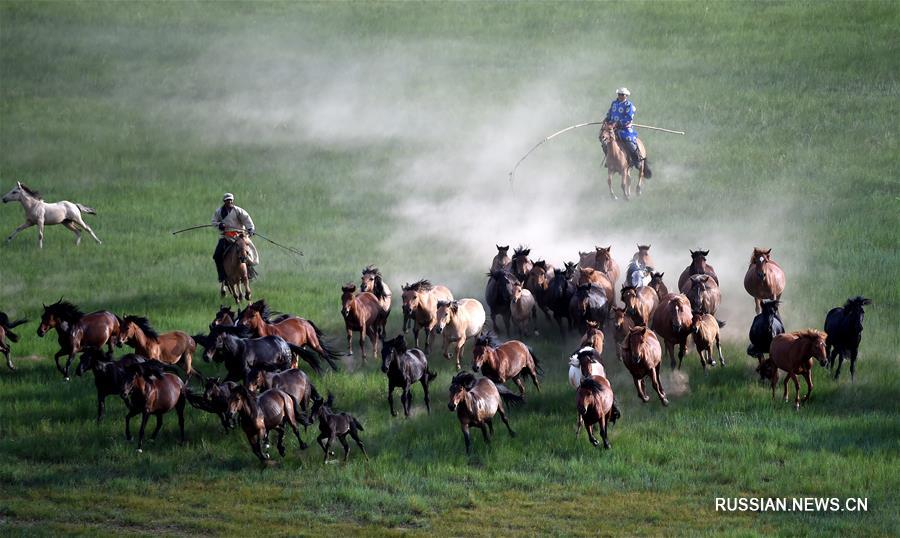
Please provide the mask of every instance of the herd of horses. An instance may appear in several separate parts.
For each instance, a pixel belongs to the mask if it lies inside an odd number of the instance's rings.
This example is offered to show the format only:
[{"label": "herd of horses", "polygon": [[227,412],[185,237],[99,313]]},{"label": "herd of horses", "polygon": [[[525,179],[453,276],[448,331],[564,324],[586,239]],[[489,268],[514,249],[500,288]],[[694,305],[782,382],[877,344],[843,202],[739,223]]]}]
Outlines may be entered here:
[{"label": "herd of horses", "polygon": [[[540,334],[537,325],[542,315],[566,339],[573,331],[581,336],[576,350],[568,358],[569,382],[574,389],[577,416],[576,437],[583,425],[592,444],[600,446],[593,432],[596,425],[605,448],[610,448],[608,428],[622,416],[604,362],[604,349],[610,347],[631,376],[640,400],[649,402],[644,382],[647,377],[663,406],[670,404],[661,380],[661,364],[666,356],[672,369],[681,368],[690,337],[704,369],[725,364],[718,331],[725,323],[715,317],[723,298],[718,278],[705,250],[691,251],[691,261],[678,277],[677,290],[670,293],[646,245],[640,245],[622,272],[609,247],[597,247],[556,268],[544,260],[531,261],[529,248],[499,246],[486,275],[484,302],[474,298],[456,298],[449,288],[424,279],[401,287],[403,333],[388,339],[387,324],[393,304],[392,292],[377,266],[364,267],[359,287],[350,282],[341,286],[341,315],[345,323],[347,347],[344,351],[310,319],[271,311],[265,299],[238,309],[222,306],[203,335],[178,331],[158,333],[145,316],[121,315],[105,310],[87,313],[63,299],[43,307],[37,336],[55,331],[59,348],[54,357],[57,369],[69,381],[72,363],[80,353],[76,376],[92,371],[97,391],[97,422],[104,418],[106,397],[119,395],[128,410],[125,422],[126,439],[131,439],[130,418],[142,416],[137,450],[142,450],[148,418],[156,416],[155,438],[166,412],[176,411],[182,440],[186,405],[217,415],[226,432],[240,425],[256,457],[267,461],[270,432],[276,431],[278,452],[283,456],[285,431],[291,429],[302,449],[308,448],[298,429],[319,422],[318,441],[327,463],[335,440],[343,445],[345,461],[349,454],[348,434],[368,459],[360,434],[364,427],[354,415],[334,411],[334,395],[321,396],[299,362],[320,376],[326,363],[333,371],[354,352],[353,337],[357,332],[363,367],[367,360],[367,341],[387,378],[389,412],[396,416],[393,394],[398,387],[404,416],[411,416],[413,385],[421,384],[427,413],[431,411],[429,386],[438,375],[428,365],[435,336],[442,337],[441,355],[455,363],[457,372],[450,382],[448,408],[456,412],[468,453],[471,449],[470,427],[480,428],[487,443],[493,433],[492,419],[497,413],[513,437],[505,405],[525,402],[527,378],[539,392],[544,365],[527,342]],[[784,270],[772,259],[771,250],[754,248],[744,279],[744,288],[753,299],[757,313],[750,327],[747,354],[757,359],[757,373],[771,384],[773,399],[780,372],[784,372],[784,400],[788,401],[788,382],[795,384],[797,409],[801,401],[798,375],[807,381],[806,401],[812,392],[814,360],[839,372],[846,355],[854,377],[867,298],[855,297],[827,313],[824,330],[806,329],[788,332],[777,308],[786,283]],[[0,311],[0,349],[12,370],[11,343],[20,339],[13,330],[28,320],[13,320]],[[203,360],[224,366],[224,378],[203,375],[193,360],[199,343]],[[463,370],[464,347],[473,340],[471,372]],[[128,345],[134,351],[115,360],[114,349]],[[195,377],[203,391],[190,388]],[[511,391],[505,383],[512,382],[519,391]],[[412,329],[411,343],[403,335]]]}]

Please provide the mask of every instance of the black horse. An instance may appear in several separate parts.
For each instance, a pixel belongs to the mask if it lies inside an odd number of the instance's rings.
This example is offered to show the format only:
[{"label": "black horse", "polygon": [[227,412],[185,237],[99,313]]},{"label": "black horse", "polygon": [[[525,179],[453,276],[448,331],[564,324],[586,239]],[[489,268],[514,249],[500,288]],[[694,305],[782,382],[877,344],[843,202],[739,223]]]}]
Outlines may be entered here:
[{"label": "black horse", "polygon": [[847,300],[844,306],[831,309],[826,316],[824,327],[827,334],[826,349],[830,368],[833,368],[835,355],[839,357],[838,365],[833,378],[838,379],[845,354],[849,354],[851,377],[851,382],[855,374],[855,364],[858,357],[858,352],[863,330],[864,306],[871,304],[871,300],[861,296],[857,296]]},{"label": "black horse", "polygon": [[429,383],[438,375],[427,369],[427,358],[423,352],[416,348],[408,349],[403,335],[398,335],[395,339],[384,341],[382,349],[382,371],[388,376],[388,400],[392,417],[398,415],[394,409],[393,392],[396,387],[402,387],[401,401],[405,416],[409,418],[411,405],[411,386],[418,381],[423,387],[425,406],[430,415]]},{"label": "black horse", "polygon": [[485,291],[485,299],[490,311],[490,317],[495,331],[499,332],[499,328],[497,324],[496,317],[498,315],[502,316],[506,328],[506,332],[510,333],[510,324],[511,312],[510,303],[512,296],[512,287],[517,282],[517,278],[512,272],[505,270],[496,270],[487,273],[488,279]]},{"label": "black horse", "polygon": [[334,398],[329,391],[327,400],[318,399],[314,401],[310,414],[311,419],[318,419],[320,432],[317,441],[324,451],[324,459],[323,463],[327,463],[328,457],[331,453],[330,447],[337,438],[344,448],[344,461],[347,461],[349,454],[349,446],[345,438],[349,434],[360,448],[367,459],[369,458],[364,445],[359,436],[359,431],[364,431],[363,427],[355,417],[347,413],[335,413],[332,409]]},{"label": "black horse", "polygon": [[571,281],[576,267],[576,263],[564,262],[563,269],[556,271],[553,278],[549,282],[548,288],[545,293],[545,305],[553,314],[554,319],[558,325],[561,337],[565,337],[565,331],[562,321],[565,317],[568,329],[572,330],[573,326],[569,311],[569,303],[576,290],[576,285]]},{"label": "black horse", "polygon": [[755,316],[752,322],[749,334],[750,343],[747,349],[747,355],[757,358],[760,363],[764,360],[764,355],[768,353],[774,337],[785,332],[785,327],[780,317],[778,309],[780,302],[779,300],[763,300],[761,304],[762,311]]},{"label": "black horse", "polygon": [[[207,361],[224,362],[227,372],[225,381],[246,382],[253,366],[260,366],[272,371],[291,369],[295,354],[303,355],[306,351],[289,343],[279,336],[269,336],[258,338],[250,338],[249,328],[241,327],[216,326],[208,340],[202,343],[206,348],[203,358]],[[316,368],[317,372],[321,372],[321,368]],[[316,360],[314,367],[319,365]]]},{"label": "black horse", "polygon": [[186,392],[187,401],[195,408],[217,415],[226,433],[230,430],[236,427],[236,420],[228,414],[228,400],[234,390],[238,385],[232,381],[221,382],[218,378],[206,378],[205,391],[201,394],[196,394],[188,390]]},{"label": "black horse", "polygon": [[[114,361],[111,356],[95,348],[89,348],[82,353],[75,375],[80,376],[89,369],[93,372],[95,385],[97,392],[98,409],[96,421],[101,422],[105,415],[105,400],[108,396],[115,395],[121,396],[125,383],[133,377],[133,369],[137,364],[147,362],[145,358],[132,353],[126,354],[118,361]],[[158,368],[162,372],[162,366],[160,362]]]}]

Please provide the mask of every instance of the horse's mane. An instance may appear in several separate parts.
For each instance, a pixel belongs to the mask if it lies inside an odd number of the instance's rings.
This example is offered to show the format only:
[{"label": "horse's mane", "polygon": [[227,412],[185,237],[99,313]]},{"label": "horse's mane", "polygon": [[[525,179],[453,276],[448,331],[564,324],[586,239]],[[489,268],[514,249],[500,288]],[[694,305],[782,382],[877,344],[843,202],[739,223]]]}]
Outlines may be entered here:
[{"label": "horse's mane", "polygon": [[85,315],[75,304],[60,299],[58,302],[45,307],[45,313],[51,314],[69,323],[75,323]]},{"label": "horse's mane", "polygon": [[765,300],[762,300],[761,303],[762,310],[766,310],[767,307],[773,310],[777,310],[778,306],[780,305],[781,301],[777,299],[769,299]]},{"label": "horse's mane", "polygon": [[592,378],[588,377],[583,379],[579,387],[583,389],[589,390],[592,394],[597,395],[603,392],[605,388]]},{"label": "horse's mane", "polygon": [[431,291],[434,287],[430,281],[426,279],[423,279],[403,287],[403,291],[416,291],[414,292],[423,291]]},{"label": "horse's mane", "polygon": [[394,350],[401,354],[405,353],[408,348],[405,339],[402,334],[397,337],[391,340],[384,340],[382,344],[382,350],[386,353],[390,353],[390,350]]},{"label": "horse's mane", "polygon": [[514,253],[511,259],[515,259],[521,257],[527,257],[530,253],[530,248],[526,246],[520,245],[514,249]]},{"label": "horse's mane", "polygon": [[480,334],[476,339],[475,346],[487,346],[495,349],[501,345],[502,343],[497,335],[492,331],[488,330]]},{"label": "horse's mane", "polygon": [[269,322],[269,318],[271,314],[269,307],[264,299],[260,299],[247,307],[247,310],[259,312],[262,318],[267,322]]},{"label": "horse's mane", "polygon": [[546,261],[544,260],[537,260],[539,261],[533,262],[533,267],[538,267],[542,269],[546,270]]},{"label": "horse's mane", "polygon": [[859,308],[863,306],[871,304],[872,302],[871,300],[862,296],[856,296],[848,299],[844,306],[844,310],[849,310]]},{"label": "horse's mane", "polygon": [[35,197],[39,200],[43,200],[43,199],[39,191],[34,190],[30,188],[23,183],[20,182],[19,184],[24,191],[31,196]]},{"label": "horse's mane", "polygon": [[341,287],[342,292],[347,293],[352,293],[356,291],[356,287],[355,284],[351,283],[348,282]]},{"label": "horse's mane", "polygon": [[467,391],[472,389],[477,382],[477,378],[472,373],[463,371],[457,374],[451,381],[451,389],[454,387],[464,387]]},{"label": "horse's mane", "polygon": [[150,324],[149,320],[145,317],[131,315],[127,315],[123,318],[125,322],[132,322],[136,324],[148,338],[158,341],[159,335],[155,329]]},{"label": "horse's mane", "polygon": [[363,269],[362,273],[363,275],[368,274],[372,274],[377,277],[381,277],[382,276],[380,271],[377,266],[373,265],[368,265]]},{"label": "horse's mane", "polygon": [[825,332],[815,329],[804,329],[806,330],[797,331],[797,336],[803,338],[826,339],[827,335]]}]

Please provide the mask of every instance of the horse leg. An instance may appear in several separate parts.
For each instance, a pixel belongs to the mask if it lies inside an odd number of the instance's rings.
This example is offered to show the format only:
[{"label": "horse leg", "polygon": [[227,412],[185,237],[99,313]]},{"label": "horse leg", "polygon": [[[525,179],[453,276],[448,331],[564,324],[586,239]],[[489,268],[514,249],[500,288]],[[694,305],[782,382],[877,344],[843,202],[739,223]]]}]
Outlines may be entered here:
[{"label": "horse leg", "polygon": [[758,297],[754,297],[755,309],[756,314],[759,314],[761,311],[761,301]]},{"label": "horse leg", "polygon": [[137,415],[141,411],[128,410],[130,411],[126,414],[125,421],[125,436],[127,441],[131,441],[133,438],[130,431],[130,422],[131,418]]},{"label": "horse leg", "polygon": [[70,379],[69,372],[71,364],[74,359],[75,355],[74,353],[69,353],[71,354],[67,357],[64,374],[65,380],[65,381],[69,381]]},{"label": "horse leg", "polygon": [[348,354],[348,355],[352,356],[353,355],[353,351],[352,344],[353,333],[349,325],[346,329],[347,338]]},{"label": "horse leg", "polygon": [[493,436],[494,432],[493,424],[492,422],[492,418],[488,418],[485,422],[488,428],[490,435]]},{"label": "horse leg", "polygon": [[576,439],[577,439],[580,433],[583,423],[583,418],[581,414],[579,413],[577,418],[575,435]]},{"label": "horse leg", "polygon": [[644,390],[644,383],[642,378],[634,377],[634,383],[636,387],[638,395],[644,403],[649,402],[649,396],[647,396]]},{"label": "horse leg", "polygon": [[459,370],[461,369],[461,360],[463,353],[465,342],[465,336],[461,336],[459,340],[457,340],[455,352],[456,369]]},{"label": "horse leg", "polygon": [[349,445],[346,440],[345,435],[343,435],[338,437],[338,439],[342,446],[344,450],[344,456],[343,461],[346,462],[348,461],[349,453]]},{"label": "horse leg", "polygon": [[277,449],[281,457],[285,457],[286,449],[285,451],[284,440],[285,433],[283,423],[275,427],[275,429],[278,435],[277,438]]},{"label": "horse leg", "polygon": [[467,455],[471,453],[471,438],[469,430],[469,424],[461,424],[461,428],[463,433],[465,446]]},{"label": "horse leg", "polygon": [[529,368],[528,372],[535,386],[537,391],[540,392],[540,385],[537,374],[536,366],[532,364]]},{"label": "horse leg", "polygon": [[686,340],[685,340],[679,343],[678,359],[679,359],[678,365],[678,369],[680,370],[686,351]]},{"label": "horse leg", "polygon": [[[420,328],[418,324],[415,320],[412,320],[413,327],[414,341],[414,347],[418,347],[419,345],[419,334]],[[427,351],[426,354],[427,356]]]},{"label": "horse leg", "polygon": [[[79,211],[73,219],[76,224],[88,232],[91,236],[98,244],[102,244],[101,240],[96,236],[94,232],[91,228],[83,219]],[[80,242],[80,233],[78,241]]]},{"label": "horse leg", "polygon": [[617,197],[613,189],[612,184],[612,179],[613,173],[611,169],[608,169],[608,175],[607,179],[609,190],[610,195],[613,200],[617,200]]},{"label": "horse leg", "polygon": [[855,374],[855,364],[858,357],[858,348],[850,349],[850,360],[851,382],[855,381],[854,380]]},{"label": "horse leg", "polygon": [[837,350],[836,347],[834,351],[838,358],[838,362],[834,377],[835,380],[837,380],[840,374],[841,367],[844,360],[844,354],[843,350]]},{"label": "horse leg", "polygon": [[799,381],[795,373],[791,373],[791,378],[795,387],[795,408],[799,410],[800,402],[800,397],[799,393],[800,389]]},{"label": "horse leg", "polygon": [[330,454],[330,450],[331,446],[335,440],[336,435],[332,432],[328,437],[326,442],[324,446],[325,453],[323,463],[327,463],[329,454]]},{"label": "horse leg", "polygon": [[588,424],[587,426],[586,424],[586,430],[590,441],[592,445],[596,447],[600,445],[598,441],[595,437],[593,433],[593,425]]},{"label": "horse leg", "polygon": [[160,430],[162,426],[163,419],[162,417],[162,413],[156,413],[156,425],[154,430],[150,438],[151,441],[155,441]]},{"label": "horse leg", "polygon": [[785,378],[783,384],[784,388],[783,397],[783,401],[786,402],[788,401],[788,383],[792,374],[788,373]]},{"label": "horse leg", "polygon": [[625,200],[630,200],[630,174],[629,169],[626,164],[625,170],[621,174],[622,178],[622,182],[621,186]]},{"label": "horse leg", "polygon": [[513,378],[513,381],[519,389],[520,393],[520,394],[524,399],[525,393],[525,388],[524,384],[521,380],[519,375],[517,375],[517,376]]},{"label": "horse leg", "polygon": [[324,440],[328,438],[329,434],[322,432],[317,438],[316,440],[327,456],[327,448],[324,442]]},{"label": "horse leg", "polygon": [[809,400],[813,388],[813,384],[810,371],[806,371],[802,374],[807,384],[808,388],[806,395],[802,399],[804,402]]},{"label": "horse leg", "polygon": [[720,343],[720,337],[717,333],[716,338],[716,346],[721,366],[724,367],[726,366]]},{"label": "horse leg", "polygon": [[79,228],[75,225],[73,221],[69,220],[64,220],[61,224],[68,229],[74,233],[76,237],[76,246],[80,245],[81,239],[81,232]]},{"label": "horse leg", "polygon": [[180,441],[182,444],[185,443],[184,414],[186,403],[186,399],[183,392],[180,396],[179,400],[176,404],[176,412],[178,420],[179,426]]},{"label": "horse leg", "polygon": [[142,413],[142,418],[139,433],[138,447],[137,451],[142,454],[142,449],[145,433],[146,424],[150,415],[145,409]]},{"label": "horse leg", "polygon": [[515,437],[516,433],[512,429],[508,421],[506,411],[502,403],[498,407],[498,412],[503,422],[507,428],[511,437]]},{"label": "horse leg", "polygon": [[358,432],[355,427],[356,426],[351,426],[350,431],[349,429],[349,434],[353,439],[363,453],[367,461],[370,459],[363,443],[359,437]]},{"label": "horse leg", "polygon": [[12,362],[10,357],[10,353],[9,349],[2,349],[3,353],[6,359],[7,365],[9,369],[15,371],[15,367]]},{"label": "horse leg", "polygon": [[40,218],[37,223],[38,229],[39,244],[39,248],[43,249],[44,227],[44,223],[45,225],[43,218]]},{"label": "horse leg", "polygon": [[389,381],[388,388],[388,400],[390,411],[392,416],[397,416],[394,406],[393,393],[395,386],[392,382]]},{"label": "horse leg", "polygon": [[651,382],[660,399],[663,406],[668,406],[668,402],[669,403],[659,378],[660,365],[658,363],[655,368],[651,369],[650,376],[651,374]]},{"label": "horse leg", "polygon": [[366,323],[362,321],[360,330],[359,343],[360,347],[363,361],[365,362],[367,357],[366,358],[365,343],[365,337],[367,332]]},{"label": "horse leg", "polygon": [[479,427],[482,432],[483,436],[483,438],[486,444],[490,444],[491,443],[491,439],[486,426],[483,422]]},{"label": "horse leg", "polygon": [[676,362],[675,358],[674,345],[667,341],[665,343],[667,356],[669,356],[670,360],[670,366],[673,371],[676,367]]},{"label": "horse leg", "polygon": [[26,222],[16,228],[6,239],[7,244],[18,234],[25,229],[35,225],[27,220]]},{"label": "horse leg", "polygon": [[428,383],[428,374],[427,369],[423,376],[421,383],[423,389],[424,397],[427,413],[430,414],[430,401]]},{"label": "horse leg", "polygon": [[99,425],[105,415],[105,396],[103,396],[98,392],[97,400],[98,402],[98,409],[96,421]]},{"label": "horse leg", "polygon": [[407,380],[404,390],[404,394],[406,395],[405,402],[405,416],[410,417],[412,395],[411,392],[411,385]]}]

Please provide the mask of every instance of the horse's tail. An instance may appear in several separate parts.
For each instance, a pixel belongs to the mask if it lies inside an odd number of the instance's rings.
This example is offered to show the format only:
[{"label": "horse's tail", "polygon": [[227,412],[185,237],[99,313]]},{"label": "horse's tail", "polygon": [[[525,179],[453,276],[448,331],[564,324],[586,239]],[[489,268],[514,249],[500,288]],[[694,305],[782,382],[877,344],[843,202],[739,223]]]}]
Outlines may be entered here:
[{"label": "horse's tail", "polygon": [[609,422],[614,423],[621,418],[621,413],[618,407],[616,402],[614,401],[611,408],[609,415]]},{"label": "horse's tail", "polygon": [[321,363],[318,355],[309,350],[305,347],[297,346],[288,342],[287,344],[291,351],[293,353],[305,361],[314,369],[317,374],[322,374]]},{"label": "horse's tail", "polygon": [[75,204],[82,214],[90,214],[95,215],[97,214],[95,209],[88,206],[83,205],[79,203],[75,203]]},{"label": "horse's tail", "polygon": [[543,369],[540,364],[538,358],[533,350],[534,349],[527,345],[527,349],[530,354],[537,372],[542,378],[544,374]]},{"label": "horse's tail", "polygon": [[354,416],[350,415],[349,417],[354,427],[359,431],[364,431],[364,429],[361,423]]},{"label": "horse's tail", "polygon": [[495,387],[496,387],[501,398],[505,403],[514,404],[518,404],[524,402],[524,397],[520,395],[513,392],[507,387],[505,385],[494,382]]},{"label": "horse's tail", "polygon": [[5,324],[5,330],[6,334],[10,341],[15,343],[19,341],[19,336],[11,330],[13,328],[27,322],[28,320],[23,318],[16,321]]},{"label": "horse's tail", "polygon": [[643,174],[644,178],[648,179],[652,178],[652,171],[649,165],[649,159],[645,157],[643,161]]},{"label": "horse's tail", "polygon": [[324,337],[324,334],[312,320],[306,319],[304,318],[305,321],[310,324],[310,325],[313,329],[317,337]]}]

